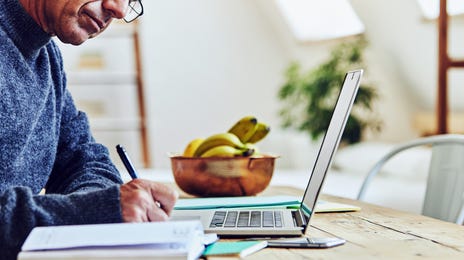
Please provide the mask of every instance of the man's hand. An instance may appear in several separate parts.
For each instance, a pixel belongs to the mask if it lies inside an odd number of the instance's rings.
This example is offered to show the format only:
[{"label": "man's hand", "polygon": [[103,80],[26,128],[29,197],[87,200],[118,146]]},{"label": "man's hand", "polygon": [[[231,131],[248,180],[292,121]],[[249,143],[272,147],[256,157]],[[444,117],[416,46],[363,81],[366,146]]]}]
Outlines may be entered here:
[{"label": "man's hand", "polygon": [[171,212],[178,197],[178,193],[173,189],[163,184],[141,179],[136,179],[120,186],[120,198],[122,215],[124,222],[141,222],[164,221],[168,219]]}]

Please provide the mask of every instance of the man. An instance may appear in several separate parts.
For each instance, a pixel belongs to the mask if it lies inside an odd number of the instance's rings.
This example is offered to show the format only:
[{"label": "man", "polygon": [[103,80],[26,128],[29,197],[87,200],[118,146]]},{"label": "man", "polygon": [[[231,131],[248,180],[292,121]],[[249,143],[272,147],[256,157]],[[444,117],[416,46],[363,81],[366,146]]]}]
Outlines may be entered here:
[{"label": "man", "polygon": [[[123,222],[160,221],[167,219],[177,198],[175,191],[161,184],[138,179],[123,185],[117,170],[110,160],[107,149],[93,140],[85,114],[77,110],[67,89],[61,54],[51,37],[56,36],[63,42],[78,45],[98,35],[115,19],[124,19],[130,10],[129,5],[142,5],[136,0],[0,0],[0,259],[15,259],[26,237],[34,226]],[[46,191],[46,195],[38,195],[43,187]]]}]

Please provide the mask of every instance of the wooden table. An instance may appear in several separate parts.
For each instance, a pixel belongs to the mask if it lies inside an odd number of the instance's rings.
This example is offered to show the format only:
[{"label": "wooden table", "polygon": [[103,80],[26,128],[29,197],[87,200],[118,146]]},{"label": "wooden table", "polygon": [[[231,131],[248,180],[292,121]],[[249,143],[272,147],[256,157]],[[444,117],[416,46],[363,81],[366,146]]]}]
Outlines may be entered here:
[{"label": "wooden table", "polygon": [[[419,215],[399,211],[353,200],[321,194],[321,198],[325,200],[350,204],[359,206],[363,209],[358,212],[332,213],[318,213],[311,220],[307,235],[311,237],[323,237],[334,236],[343,238],[347,241],[345,245],[327,249],[283,249],[267,248],[251,255],[245,259],[263,259],[267,260],[280,259],[288,260],[299,259],[413,259],[417,258],[442,259],[464,259],[464,226],[454,224]],[[271,195],[281,194],[292,195],[301,195],[302,191],[296,188],[271,186],[262,194]],[[224,259],[208,257],[208,260],[215,259]]]}]

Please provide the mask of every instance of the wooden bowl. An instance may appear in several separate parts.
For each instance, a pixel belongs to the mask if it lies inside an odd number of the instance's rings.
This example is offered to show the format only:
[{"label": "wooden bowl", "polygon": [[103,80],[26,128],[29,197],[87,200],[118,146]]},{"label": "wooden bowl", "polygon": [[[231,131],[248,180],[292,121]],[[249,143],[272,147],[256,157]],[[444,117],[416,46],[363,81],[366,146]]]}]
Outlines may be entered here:
[{"label": "wooden bowl", "polygon": [[276,156],[264,155],[252,157],[244,157],[222,158],[218,157],[202,158],[175,156],[170,156],[173,174],[176,184],[185,192],[191,195],[202,197],[246,196],[256,195],[264,190],[269,184],[273,174]]}]

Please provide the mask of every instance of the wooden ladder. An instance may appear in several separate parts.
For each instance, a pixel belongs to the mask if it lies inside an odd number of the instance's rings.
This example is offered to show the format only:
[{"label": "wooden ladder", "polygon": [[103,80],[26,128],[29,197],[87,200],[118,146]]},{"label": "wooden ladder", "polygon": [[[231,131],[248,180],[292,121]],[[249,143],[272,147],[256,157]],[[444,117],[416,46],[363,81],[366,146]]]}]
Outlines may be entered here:
[{"label": "wooden ladder", "polygon": [[450,68],[464,67],[464,60],[452,59],[448,53],[448,23],[447,0],[440,0],[440,8],[438,22],[438,82],[437,105],[437,111],[436,115],[437,121],[437,134],[443,134],[448,133],[448,92],[447,87],[448,83],[447,72]]}]

